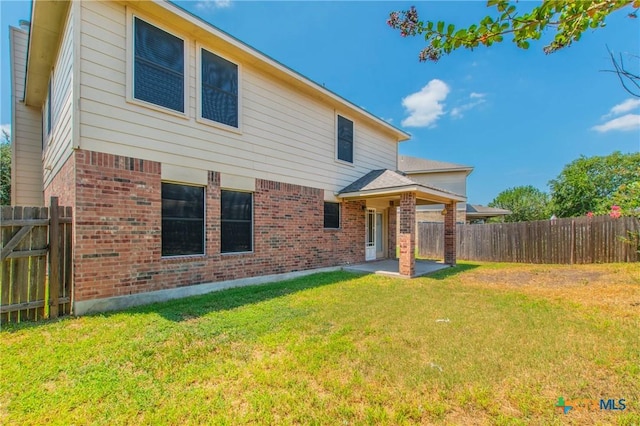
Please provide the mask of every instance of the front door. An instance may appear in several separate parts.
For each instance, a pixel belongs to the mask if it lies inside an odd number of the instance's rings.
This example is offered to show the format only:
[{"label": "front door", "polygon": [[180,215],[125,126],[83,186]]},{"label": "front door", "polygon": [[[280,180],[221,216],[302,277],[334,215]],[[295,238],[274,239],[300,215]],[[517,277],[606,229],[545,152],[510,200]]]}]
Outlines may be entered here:
[{"label": "front door", "polygon": [[376,243],[376,213],[375,209],[367,209],[365,221],[366,231],[365,261],[376,260],[376,250],[377,252]]}]

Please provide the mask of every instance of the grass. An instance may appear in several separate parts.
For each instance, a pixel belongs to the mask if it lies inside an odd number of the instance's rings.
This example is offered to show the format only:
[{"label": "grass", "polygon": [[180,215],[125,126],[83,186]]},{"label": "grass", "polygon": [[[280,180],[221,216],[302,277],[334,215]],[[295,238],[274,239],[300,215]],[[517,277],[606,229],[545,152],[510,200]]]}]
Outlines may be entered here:
[{"label": "grass", "polygon": [[[240,423],[309,424],[404,424],[427,423],[462,424],[640,424],[640,264],[565,266],[467,263],[420,279],[406,280],[341,272],[320,274],[266,286],[248,287],[109,314],[59,320],[55,322],[5,326],[0,335],[0,424],[236,424]],[[627,407],[623,412],[575,410],[564,416],[553,407],[559,396],[571,399],[625,398]]]}]

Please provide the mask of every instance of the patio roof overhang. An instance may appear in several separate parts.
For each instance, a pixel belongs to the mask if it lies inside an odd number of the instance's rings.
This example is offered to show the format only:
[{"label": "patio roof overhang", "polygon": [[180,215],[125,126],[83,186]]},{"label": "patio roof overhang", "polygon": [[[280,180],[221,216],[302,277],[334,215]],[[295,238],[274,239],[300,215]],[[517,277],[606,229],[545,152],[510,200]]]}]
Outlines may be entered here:
[{"label": "patio roof overhang", "polygon": [[457,201],[462,202],[466,201],[466,197],[445,191],[416,184],[417,185],[408,185],[396,187],[379,188],[375,189],[358,191],[338,194],[337,197],[344,200],[349,200],[375,198],[395,198],[399,199],[402,193],[416,192],[416,196],[417,204],[431,204],[448,203],[452,201]]},{"label": "patio roof overhang", "polygon": [[467,197],[449,191],[425,185],[413,181],[401,172],[384,169],[372,171],[351,184],[338,193],[337,197],[344,200],[363,200],[375,198],[384,198],[392,200],[400,198],[401,194],[406,193],[416,193],[416,204],[434,204],[456,202],[465,202]]}]

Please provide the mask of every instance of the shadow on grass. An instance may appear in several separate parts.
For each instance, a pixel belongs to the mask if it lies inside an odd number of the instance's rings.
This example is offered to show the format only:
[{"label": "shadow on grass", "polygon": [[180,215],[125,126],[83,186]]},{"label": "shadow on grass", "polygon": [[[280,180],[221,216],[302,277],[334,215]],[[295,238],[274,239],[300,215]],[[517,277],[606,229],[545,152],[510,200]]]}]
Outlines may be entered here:
[{"label": "shadow on grass", "polygon": [[469,271],[477,268],[481,265],[470,263],[464,263],[462,264],[457,264],[456,266],[440,270],[430,274],[423,277],[428,278],[439,280],[444,280],[461,273]]},{"label": "shadow on grass", "polygon": [[[123,314],[143,314],[156,313],[168,320],[177,322],[194,319],[214,312],[232,310],[244,306],[282,297],[299,292],[324,286],[347,282],[360,277],[349,272],[337,271],[336,272],[320,273],[310,275],[289,280],[242,287],[231,288],[204,294],[138,306],[122,310],[99,313],[89,315],[85,317],[110,317]],[[2,332],[12,332],[37,327],[44,327],[78,317],[66,316],[58,319],[38,322],[23,322],[16,324],[2,324]]]}]

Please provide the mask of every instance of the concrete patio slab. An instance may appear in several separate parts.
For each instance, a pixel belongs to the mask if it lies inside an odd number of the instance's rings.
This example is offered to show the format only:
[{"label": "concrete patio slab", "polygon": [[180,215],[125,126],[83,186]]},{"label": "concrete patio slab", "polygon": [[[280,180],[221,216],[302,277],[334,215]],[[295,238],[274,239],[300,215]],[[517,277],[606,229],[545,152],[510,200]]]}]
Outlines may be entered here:
[{"label": "concrete patio slab", "polygon": [[[395,277],[408,278],[399,274],[399,261],[396,259],[385,259],[383,260],[373,261],[355,265],[343,266],[343,270],[352,272],[363,273],[369,273]],[[415,267],[415,274],[410,278],[413,278],[429,274],[450,267],[450,265],[441,262],[422,260],[416,260]]]}]

